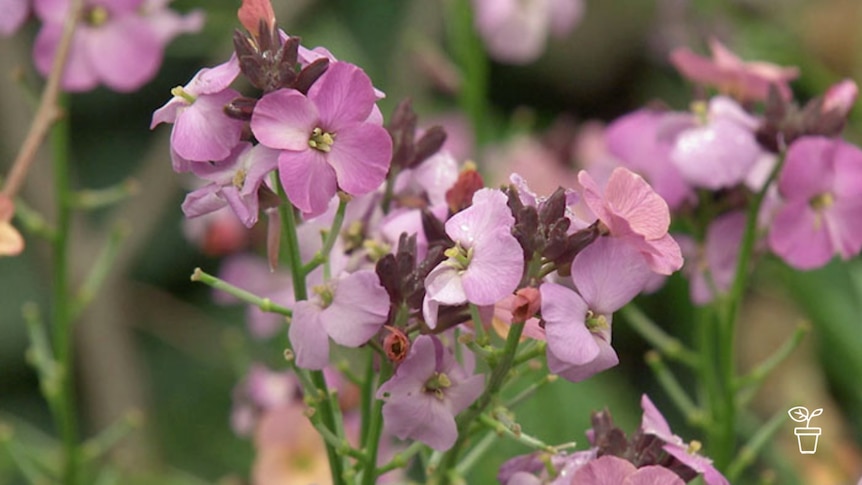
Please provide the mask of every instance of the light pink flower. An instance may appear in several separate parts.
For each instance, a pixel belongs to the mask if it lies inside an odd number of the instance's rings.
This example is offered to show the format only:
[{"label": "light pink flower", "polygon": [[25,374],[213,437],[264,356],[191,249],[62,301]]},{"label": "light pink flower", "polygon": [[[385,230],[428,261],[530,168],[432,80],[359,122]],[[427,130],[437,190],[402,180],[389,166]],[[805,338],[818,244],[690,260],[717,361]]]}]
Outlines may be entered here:
[{"label": "light pink flower", "polygon": [[294,305],[292,322],[289,329],[289,336],[296,355],[296,364],[302,368],[315,369],[323,369],[329,362],[329,338],[341,345],[348,347],[357,347],[365,343],[381,329],[388,317],[390,301],[387,291],[380,284],[378,276],[371,270],[363,270],[330,281],[317,291],[317,295],[308,300],[298,302]]},{"label": "light pink flower", "polygon": [[613,455],[605,455],[587,463],[578,469],[572,477],[571,483],[579,485],[684,485],[685,483],[678,475],[666,468],[656,465],[652,465],[636,468],[631,462]]},{"label": "light pink flower", "polygon": [[21,27],[26,20],[28,16],[30,8],[30,0],[0,0],[0,12],[3,12],[0,16],[0,36],[11,36]]},{"label": "light pink flower", "polygon": [[457,245],[446,252],[448,258],[433,269],[425,279],[426,295],[423,304],[423,313],[427,324],[433,329],[436,325],[436,318],[439,305],[459,305],[469,302],[478,305],[492,305],[514,291],[521,279],[524,267],[523,252],[516,238],[511,233],[514,220],[505,195],[500,190],[482,189],[473,194],[473,205],[450,218],[445,225],[446,233]]},{"label": "light pink flower", "polygon": [[379,124],[368,121],[377,98],[370,80],[362,70],[349,63],[335,62],[330,64],[325,74],[313,84],[306,97],[297,91],[282,89],[266,94],[257,104],[252,115],[251,130],[262,144],[281,151],[279,158],[279,174],[281,182],[291,202],[308,216],[318,215],[325,211],[330,200],[339,188],[352,195],[363,195],[376,189],[384,181],[391,159],[392,143],[388,134]]},{"label": "light pink flower", "polygon": [[667,232],[670,224],[670,216],[667,203],[638,175],[623,167],[619,167],[613,171],[604,191],[600,189],[589,174],[583,170],[579,174],[579,181],[583,189],[583,200],[586,205],[605,227],[610,236],[620,238],[635,247],[646,259],[648,265],[654,272],[668,275],[681,268],[683,262],[679,246]]},{"label": "light pink flower", "polygon": [[713,38],[708,42],[713,55],[711,59],[699,56],[686,47],[677,48],[671,53],[670,61],[684,76],[695,82],[717,87],[722,92],[733,96],[742,101],[761,101],[767,99],[770,86],[775,86],[784,100],[793,98],[789,82],[797,78],[800,71],[795,67],[783,67],[765,62],[745,62],[724,46],[721,42]]},{"label": "light pink flower", "polygon": [[862,150],[842,140],[822,137],[804,137],[795,141],[788,150],[785,163],[778,180],[778,188],[783,204],[778,208],[771,226],[768,238],[770,248],[791,266],[801,269],[812,269],[825,265],[837,252],[844,260],[854,256],[862,249],[862,192]]},{"label": "light pink flower", "polygon": [[738,255],[746,221],[745,213],[739,211],[721,215],[708,226],[705,241],[702,246],[688,236],[677,236],[686,259],[683,271],[689,280],[691,300],[697,305],[704,305],[712,301],[716,296],[714,290],[723,293],[729,289],[735,276]]}]

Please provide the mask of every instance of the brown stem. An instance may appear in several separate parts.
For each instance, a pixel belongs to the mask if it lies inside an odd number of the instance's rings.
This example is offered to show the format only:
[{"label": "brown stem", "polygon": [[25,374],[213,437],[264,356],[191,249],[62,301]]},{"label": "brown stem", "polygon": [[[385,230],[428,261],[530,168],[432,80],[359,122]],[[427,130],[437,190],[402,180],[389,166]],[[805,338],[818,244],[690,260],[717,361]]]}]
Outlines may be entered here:
[{"label": "brown stem", "polygon": [[53,123],[63,115],[57,101],[60,89],[60,84],[68,56],[75,28],[83,10],[83,0],[72,0],[68,13],[64,21],[63,31],[50,72],[42,92],[40,103],[27,135],[14,162],[0,194],[11,199],[15,196],[23,183],[38,150]]}]

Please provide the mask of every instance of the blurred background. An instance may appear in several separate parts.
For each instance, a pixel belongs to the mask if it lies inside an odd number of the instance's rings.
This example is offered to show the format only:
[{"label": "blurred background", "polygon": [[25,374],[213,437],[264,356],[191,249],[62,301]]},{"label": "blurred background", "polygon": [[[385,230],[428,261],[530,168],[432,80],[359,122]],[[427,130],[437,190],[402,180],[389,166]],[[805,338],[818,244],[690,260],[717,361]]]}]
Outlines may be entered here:
[{"label": "blurred background", "polygon": [[[125,483],[245,483],[255,450],[249,440],[235,436],[229,426],[232,389],[253,361],[279,362],[278,344],[253,342],[245,335],[244,308],[214,305],[209,288],[188,281],[195,266],[217,274],[221,259],[205,254],[185,236],[181,206],[187,181],[171,171],[167,126],[149,130],[151,113],[167,101],[172,87],[185,84],[201,67],[218,64],[229,58],[238,0],[176,0],[171,6],[181,11],[204,7],[208,20],[201,34],[181,36],[169,46],[159,77],[129,96],[102,89],[71,97],[75,184],[82,189],[99,189],[134,179],[138,194],[114,207],[76,216],[73,234],[73,281],[80,281],[109,233],[119,224],[130,231],[103,289],[76,325],[77,382],[83,432],[86,436],[134,413],[140,424],[117,448],[110,461]],[[400,99],[410,96],[422,123],[445,121],[452,138],[464,139],[466,154],[485,169],[488,182],[500,182],[503,168],[522,163],[499,155],[516,156],[507,141],[534,131],[549,148],[560,132],[570,140],[589,121],[605,122],[657,99],[675,109],[686,109],[693,90],[666,61],[670,49],[683,45],[705,54],[708,35],[717,36],[743,58],[799,66],[802,74],[792,87],[802,103],[845,77],[862,80],[862,4],[857,0],[587,0],[583,18],[565,39],[551,38],[542,57],[522,67],[491,63],[487,121],[479,146],[456,104],[460,73],[445,39],[448,25],[442,0],[274,1],[279,25],[309,46],[324,45],[339,58],[361,65],[387,96],[380,105],[387,117]],[[749,475],[752,484],[771,477],[777,484],[854,485],[862,470],[862,260],[805,273],[794,272],[773,258],[766,258],[756,271],[738,332],[740,370],[752,367],[784,342],[799,322],[808,321],[813,329],[804,343],[768,380],[753,402],[752,423],[797,405],[825,408],[816,425],[824,429],[817,455],[799,455],[789,419]],[[608,408],[623,429],[634,430],[640,418],[639,395],[647,392],[666,414],[676,433],[690,440],[698,433],[683,423],[643,362],[648,346],[619,319],[613,334],[621,365],[581,384],[558,381],[516,411],[523,428],[551,443],[578,441],[583,449],[591,411]],[[54,430],[34,372],[25,357],[29,345],[21,308],[29,301],[45,306],[49,296],[50,252],[37,238],[31,237],[21,257],[0,259],[0,422],[27,443],[49,443]],[[20,35],[0,41],[0,173],[6,173],[32,116],[40,83],[29,56],[37,26],[32,21]],[[643,307],[668,331],[688,341],[692,322],[685,281],[676,275],[660,293],[640,299]],[[50,221],[53,204],[49,150],[43,149],[20,196]],[[474,483],[487,483],[504,459],[529,450],[502,439],[477,468]],[[9,454],[0,449],[0,484],[24,483]],[[852,143],[862,143],[862,126],[857,106],[845,135]],[[569,150],[568,160],[574,165],[577,155]]]}]

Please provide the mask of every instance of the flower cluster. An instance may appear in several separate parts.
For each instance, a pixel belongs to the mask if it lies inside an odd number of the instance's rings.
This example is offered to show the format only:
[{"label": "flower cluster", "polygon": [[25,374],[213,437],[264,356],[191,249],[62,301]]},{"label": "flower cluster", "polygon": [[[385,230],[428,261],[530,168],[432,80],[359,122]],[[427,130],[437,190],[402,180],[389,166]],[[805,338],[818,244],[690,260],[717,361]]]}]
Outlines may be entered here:
[{"label": "flower cluster", "polygon": [[498,475],[499,482],[506,485],[522,484],[585,485],[615,484],[636,485],[662,484],[671,485],[681,485],[701,476],[707,485],[729,485],[729,481],[713,466],[711,460],[698,454],[700,444],[695,441],[688,443],[672,432],[666,420],[648,397],[643,395],[641,401],[643,412],[642,422],[631,438],[627,438],[625,432],[615,426],[608,410],[592,414],[593,427],[586,433],[591,446],[587,451],[549,456],[539,453],[515,457],[503,464]]}]

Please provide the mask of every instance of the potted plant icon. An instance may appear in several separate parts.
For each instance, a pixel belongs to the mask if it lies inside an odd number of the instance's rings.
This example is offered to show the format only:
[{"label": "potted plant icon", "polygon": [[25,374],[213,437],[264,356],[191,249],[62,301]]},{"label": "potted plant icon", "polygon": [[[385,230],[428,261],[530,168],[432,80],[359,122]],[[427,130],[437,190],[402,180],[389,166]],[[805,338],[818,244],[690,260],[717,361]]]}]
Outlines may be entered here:
[{"label": "potted plant icon", "polygon": [[817,427],[810,427],[810,422],[813,418],[822,414],[823,408],[816,409],[809,413],[808,409],[803,406],[797,406],[788,410],[788,414],[793,421],[801,423],[805,421],[805,427],[798,427],[794,428],[794,433],[797,437],[798,441],[799,450],[801,454],[814,454],[816,451],[819,437],[821,433],[821,428]]}]

